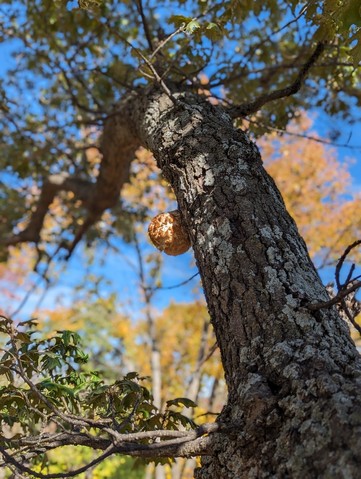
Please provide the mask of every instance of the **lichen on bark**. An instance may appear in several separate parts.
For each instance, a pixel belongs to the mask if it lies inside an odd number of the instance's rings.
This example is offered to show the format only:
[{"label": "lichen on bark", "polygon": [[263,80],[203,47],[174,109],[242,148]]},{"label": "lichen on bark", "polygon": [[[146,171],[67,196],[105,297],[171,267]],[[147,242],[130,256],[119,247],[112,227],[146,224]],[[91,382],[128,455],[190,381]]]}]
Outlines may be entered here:
[{"label": "lichen on bark", "polygon": [[133,113],[141,140],[153,153],[165,176],[172,185],[191,238],[218,344],[220,348],[229,394],[227,404],[218,421],[237,424],[238,431],[227,436],[214,436],[212,455],[203,460],[203,466],[195,473],[198,479],[214,478],[323,477],[357,477],[361,465],[358,450],[361,444],[360,358],[350,338],[347,326],[333,308],[314,312],[307,308],[308,302],[328,300],[328,296],[310,259],[305,245],[273,181],[265,171],[257,148],[241,130],[234,128],[230,119],[220,107],[211,105],[199,96],[179,94],[175,105],[165,94],[155,91],[143,99],[141,107]]}]

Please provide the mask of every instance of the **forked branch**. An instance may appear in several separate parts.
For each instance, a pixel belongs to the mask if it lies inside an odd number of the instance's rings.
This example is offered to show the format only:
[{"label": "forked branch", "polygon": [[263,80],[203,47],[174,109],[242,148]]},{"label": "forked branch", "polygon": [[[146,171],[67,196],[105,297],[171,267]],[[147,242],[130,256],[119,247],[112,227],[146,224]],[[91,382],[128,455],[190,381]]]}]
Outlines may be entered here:
[{"label": "forked branch", "polygon": [[38,243],[40,240],[40,234],[44,223],[45,217],[49,210],[49,208],[57,194],[62,191],[72,192],[77,200],[81,200],[86,207],[90,206],[91,200],[94,194],[95,188],[95,183],[75,177],[70,177],[66,172],[61,174],[51,175],[43,184],[40,196],[35,210],[31,216],[28,224],[24,230],[6,240],[7,245],[12,245],[24,242],[31,242]]}]

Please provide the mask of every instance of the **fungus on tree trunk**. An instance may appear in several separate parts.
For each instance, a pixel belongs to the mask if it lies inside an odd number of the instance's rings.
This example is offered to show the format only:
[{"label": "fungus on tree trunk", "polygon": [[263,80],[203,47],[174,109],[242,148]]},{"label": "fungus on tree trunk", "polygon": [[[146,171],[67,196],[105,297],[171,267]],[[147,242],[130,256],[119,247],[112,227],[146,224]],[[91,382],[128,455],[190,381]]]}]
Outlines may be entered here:
[{"label": "fungus on tree trunk", "polygon": [[186,252],[190,248],[191,244],[186,230],[182,224],[180,211],[175,210],[167,213],[162,213],[154,217],[149,225],[148,232],[150,238],[155,247],[169,255],[174,256],[180,255]]}]

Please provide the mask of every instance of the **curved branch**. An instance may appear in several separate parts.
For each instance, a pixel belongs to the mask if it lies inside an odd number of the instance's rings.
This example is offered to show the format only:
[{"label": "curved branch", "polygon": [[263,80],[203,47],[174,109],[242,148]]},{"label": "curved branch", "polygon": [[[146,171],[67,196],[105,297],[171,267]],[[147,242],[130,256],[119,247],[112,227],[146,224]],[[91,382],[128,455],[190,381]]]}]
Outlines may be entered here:
[{"label": "curved branch", "polygon": [[51,175],[43,184],[41,192],[36,209],[32,215],[28,224],[24,230],[18,234],[6,240],[6,245],[12,245],[23,242],[33,242],[38,243],[40,240],[40,233],[43,227],[44,220],[50,206],[54,200],[55,196],[61,191],[65,191],[72,192],[76,198],[82,201],[85,205],[89,204],[91,197],[94,193],[95,187],[95,183],[75,177],[71,177],[66,173],[59,173],[61,174]]},{"label": "curved branch", "polygon": [[341,302],[341,300],[345,298],[352,293],[360,289],[361,287],[361,281],[356,281],[353,285],[345,289],[340,290],[333,298],[328,301],[316,303],[312,303],[308,305],[307,306],[308,309],[312,311],[316,311],[320,309],[327,308],[328,308],[336,304]]},{"label": "curved branch", "polygon": [[258,111],[261,107],[270,102],[293,95],[300,90],[311,68],[321,56],[325,48],[326,44],[320,41],[317,45],[315,50],[311,56],[301,69],[297,77],[293,83],[287,87],[279,89],[269,93],[263,94],[253,101],[236,106],[230,108],[229,112],[228,112],[233,119],[247,116]]},{"label": "curved branch", "polygon": [[98,221],[105,210],[114,207],[118,201],[121,189],[129,176],[130,165],[135,156],[135,151],[141,145],[130,122],[131,114],[131,105],[137,93],[133,92],[119,105],[116,115],[112,115],[106,120],[100,146],[102,157],[98,176],[95,182],[71,176],[66,172],[51,176],[44,182],[36,209],[31,216],[29,223],[24,230],[4,241],[5,245],[13,245],[24,242],[30,242],[39,243],[45,217],[54,198],[62,191],[71,191],[74,195],[76,200],[81,200],[88,213],[88,215],[82,226],[78,231],[72,243],[68,248],[69,256],[88,229]]}]

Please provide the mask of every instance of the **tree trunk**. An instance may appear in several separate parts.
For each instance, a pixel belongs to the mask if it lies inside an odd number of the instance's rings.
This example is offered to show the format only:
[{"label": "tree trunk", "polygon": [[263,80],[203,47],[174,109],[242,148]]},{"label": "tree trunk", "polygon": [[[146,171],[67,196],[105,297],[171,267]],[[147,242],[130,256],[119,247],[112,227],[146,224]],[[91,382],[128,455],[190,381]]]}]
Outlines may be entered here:
[{"label": "tree trunk", "polygon": [[[194,369],[190,377],[189,383],[185,391],[184,396],[197,404],[202,382],[202,376],[203,372],[202,367],[206,359],[207,349],[207,340],[210,327],[209,320],[205,318],[202,330],[202,333],[199,347],[197,361]],[[172,466],[171,473],[171,479],[183,479],[186,470],[189,475],[196,468],[196,461],[194,458],[186,459],[178,457]],[[182,414],[187,417],[193,419],[194,415],[192,409],[187,408],[183,408]]]},{"label": "tree trunk", "polygon": [[327,300],[328,296],[310,259],[305,245],[273,181],[264,170],[258,150],[242,131],[233,127],[232,122],[220,107],[211,105],[196,95],[179,94],[173,102],[164,94],[152,91],[132,112],[134,124],[144,145],[151,150],[164,174],[174,189],[184,221],[191,239],[222,358],[229,395],[227,404],[218,421],[237,424],[234,434],[214,436],[211,456],[203,459],[203,466],[195,473],[197,479],[216,478],[318,478],[359,477],[361,462],[359,452],[361,444],[360,358],[349,335],[348,327],[333,308],[317,311],[309,311],[306,304]]},{"label": "tree trunk", "polygon": [[[138,260],[138,270],[140,286],[143,293],[145,308],[145,315],[147,323],[150,346],[150,358],[152,393],[154,406],[160,411],[162,410],[162,399],[161,395],[162,389],[162,381],[161,358],[157,336],[157,328],[151,305],[152,301],[152,293],[147,283],[145,273],[144,262],[138,240],[136,235],[134,236]],[[155,479],[165,479],[165,471],[163,465],[159,464],[154,468],[154,475]],[[151,463],[146,469],[145,478],[153,477],[153,466]]]}]

